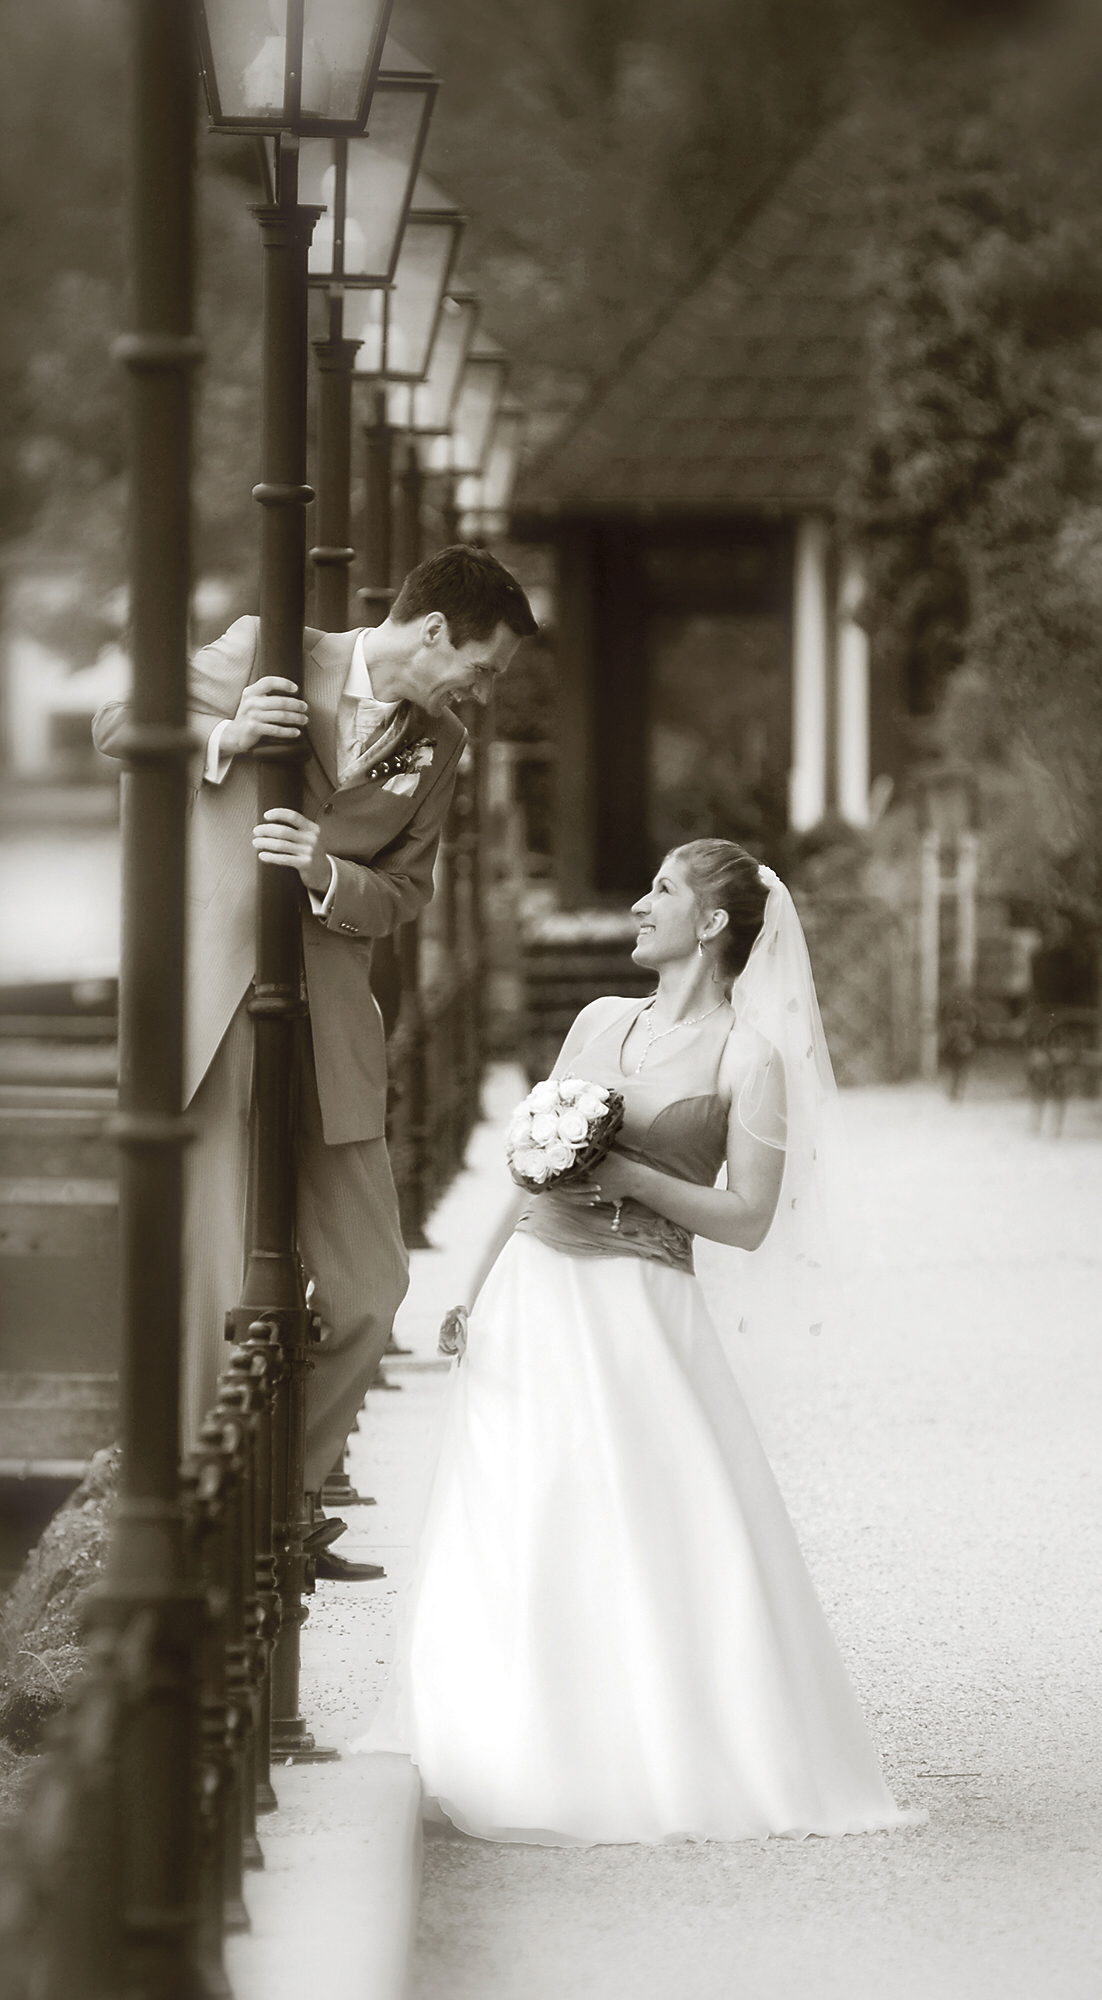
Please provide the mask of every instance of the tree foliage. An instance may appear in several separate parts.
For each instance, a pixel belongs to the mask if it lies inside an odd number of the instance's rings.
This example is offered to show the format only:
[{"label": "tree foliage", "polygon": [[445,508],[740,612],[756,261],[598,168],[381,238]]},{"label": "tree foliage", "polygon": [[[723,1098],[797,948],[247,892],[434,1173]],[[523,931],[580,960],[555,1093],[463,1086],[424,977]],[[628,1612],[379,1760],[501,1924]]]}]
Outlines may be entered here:
[{"label": "tree foliage", "polygon": [[[486,324],[515,353],[515,385],[546,431],[603,374],[724,236],[755,190],[800,144],[827,103],[853,0],[687,0],[674,12],[652,0],[550,0],[535,10],[508,0],[399,0],[393,29],[443,76],[427,164],[470,213],[463,277],[483,292]],[[126,9],[122,0],[41,0],[6,19],[0,239],[7,285],[0,362],[4,478],[0,479],[0,536],[12,571],[70,569],[74,588],[38,613],[41,631],[79,664],[107,637],[125,570],[125,445],[122,383],[109,346],[126,321]],[[260,248],[247,203],[256,197],[249,147],[199,133],[200,331],[205,340],[196,446],[197,568],[227,575],[242,607],[255,596],[256,509],[249,496],[258,471]]]},{"label": "tree foliage", "polygon": [[1079,893],[1096,899],[1102,878],[1102,217],[1097,201],[1102,152],[1094,117],[1082,115],[1102,79],[1102,44],[1089,20],[1065,19],[1015,36],[989,37],[911,72],[894,175],[881,190],[869,268],[870,394],[868,430],[849,496],[851,517],[872,548],[868,618],[880,656],[906,687],[912,715],[932,714],[963,663],[966,680],[945,711],[950,730],[964,730],[957,746],[978,750],[976,689],[984,689],[984,753],[1006,757],[1021,742],[1050,771],[1071,811],[1063,844],[1078,851]]},{"label": "tree foliage", "polygon": [[515,6],[515,0],[410,0],[395,22],[445,79],[430,140],[429,168],[457,192],[472,216],[467,268],[484,293],[494,328],[519,359],[522,391],[554,420],[614,365],[628,343],[643,336],[659,310],[715,253],[757,192],[800,147],[843,85],[844,52],[857,6],[843,0],[684,0],[675,10],[654,0],[549,0],[537,9]]}]

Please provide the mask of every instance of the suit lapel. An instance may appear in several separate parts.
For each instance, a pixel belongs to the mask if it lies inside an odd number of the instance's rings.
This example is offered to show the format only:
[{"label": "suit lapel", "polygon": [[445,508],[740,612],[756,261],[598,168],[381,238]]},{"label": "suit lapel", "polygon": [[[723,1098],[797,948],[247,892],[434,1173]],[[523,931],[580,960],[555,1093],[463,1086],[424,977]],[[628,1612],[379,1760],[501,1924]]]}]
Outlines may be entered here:
[{"label": "suit lapel", "polygon": [[337,784],[336,727],[337,707],[347,679],[358,630],[344,633],[322,633],[305,661],[304,694],[309,706],[308,734],[313,753],[333,789]]}]

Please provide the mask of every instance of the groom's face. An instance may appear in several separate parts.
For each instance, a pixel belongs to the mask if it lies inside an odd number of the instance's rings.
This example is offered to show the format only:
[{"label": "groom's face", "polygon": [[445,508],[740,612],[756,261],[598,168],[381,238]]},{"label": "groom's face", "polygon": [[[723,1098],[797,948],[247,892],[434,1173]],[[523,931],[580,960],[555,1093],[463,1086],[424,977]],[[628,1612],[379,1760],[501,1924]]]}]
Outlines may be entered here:
[{"label": "groom's face", "polygon": [[689,958],[697,949],[698,917],[695,894],[679,863],[668,856],[658,871],[650,890],[633,906],[633,914],[639,921],[639,930],[632,957],[637,964],[650,968]]},{"label": "groom's face", "polygon": [[447,622],[439,613],[430,613],[422,620],[418,643],[410,663],[408,677],[416,690],[414,698],[434,717],[457,701],[470,697],[484,705],[490,700],[496,680],[507,670],[520,643],[519,637],[502,622],[487,639],[472,639],[457,647],[452,644]]}]

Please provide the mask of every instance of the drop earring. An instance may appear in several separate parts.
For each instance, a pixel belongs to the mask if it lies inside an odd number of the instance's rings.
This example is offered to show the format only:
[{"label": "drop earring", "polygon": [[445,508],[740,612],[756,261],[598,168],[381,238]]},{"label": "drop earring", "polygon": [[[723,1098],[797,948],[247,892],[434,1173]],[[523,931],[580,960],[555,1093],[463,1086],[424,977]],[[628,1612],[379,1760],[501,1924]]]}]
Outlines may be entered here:
[{"label": "drop earring", "polygon": [[705,941],[703,936],[699,936],[697,942],[698,952],[702,959],[705,957],[704,945]]}]

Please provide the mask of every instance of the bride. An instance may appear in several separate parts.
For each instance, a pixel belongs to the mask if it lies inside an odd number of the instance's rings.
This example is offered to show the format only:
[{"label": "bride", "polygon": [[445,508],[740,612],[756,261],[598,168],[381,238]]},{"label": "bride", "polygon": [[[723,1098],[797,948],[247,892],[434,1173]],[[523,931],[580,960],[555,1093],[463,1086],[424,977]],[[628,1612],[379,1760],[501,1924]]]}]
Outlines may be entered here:
[{"label": "bride", "polygon": [[568,1844],[840,1834],[896,1826],[915,1818],[894,1805],[788,1518],[693,1274],[693,1235],[756,1253],[778,1314],[804,1299],[803,1276],[821,1261],[818,1220],[824,1122],[834,1087],[799,918],[781,881],[731,842],[701,839],[671,852],[640,903],[635,962],[658,974],[651,1000],[599,999],[577,1016],[554,1070],[614,1087],[626,1100],[619,1142],[585,1183],[533,1196],[472,1309],[382,1715],[357,1748],[404,1750],[419,1768],[428,1812],[486,1840]]}]

